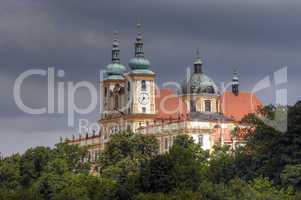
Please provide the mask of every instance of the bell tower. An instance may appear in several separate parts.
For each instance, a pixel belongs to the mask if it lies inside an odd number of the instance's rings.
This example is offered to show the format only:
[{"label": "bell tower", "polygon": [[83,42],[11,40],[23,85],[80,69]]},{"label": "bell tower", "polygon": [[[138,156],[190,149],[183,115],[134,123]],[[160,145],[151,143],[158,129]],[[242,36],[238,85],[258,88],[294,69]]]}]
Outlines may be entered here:
[{"label": "bell tower", "polygon": [[124,87],[125,79],[123,74],[125,73],[126,69],[120,62],[120,58],[119,56],[120,52],[118,38],[118,33],[116,30],[114,33],[114,38],[112,46],[112,52],[111,63],[107,65],[103,80],[101,81],[102,99],[101,107],[102,113],[102,118],[106,119],[107,118],[120,113],[125,104],[124,97]]},{"label": "bell tower", "polygon": [[141,30],[141,24],[137,24],[138,31],[135,43],[134,44],[135,51],[134,52],[134,56],[129,62],[129,66],[131,70],[128,74],[127,82],[128,99],[132,99],[128,110],[128,114],[135,115],[135,114],[144,115],[151,115],[155,114],[155,73],[150,70],[150,63],[148,59],[144,55],[143,44],[144,46]]}]

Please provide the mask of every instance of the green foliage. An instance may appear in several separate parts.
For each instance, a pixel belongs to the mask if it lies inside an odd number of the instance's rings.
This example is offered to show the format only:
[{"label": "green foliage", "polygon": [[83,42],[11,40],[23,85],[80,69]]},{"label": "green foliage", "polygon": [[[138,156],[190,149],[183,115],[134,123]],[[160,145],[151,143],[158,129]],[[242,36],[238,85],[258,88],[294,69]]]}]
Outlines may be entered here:
[{"label": "green foliage", "polygon": [[20,158],[18,155],[16,159],[16,157],[12,156],[12,157],[6,159],[2,161],[0,161],[0,188],[4,188],[10,190],[15,189],[19,187],[20,176],[20,172],[18,163]]},{"label": "green foliage", "polygon": [[280,176],[283,186],[291,186],[296,189],[299,190],[301,189],[301,164],[296,164],[298,165],[286,165]]},{"label": "green foliage", "polygon": [[142,193],[136,196],[135,200],[200,200],[199,194],[194,192],[188,191],[174,191],[176,192],[168,193]]},{"label": "green foliage", "polygon": [[141,180],[142,190],[146,192],[168,192],[172,191],[176,189],[196,191],[199,186],[202,176],[202,169],[207,161],[206,156],[207,152],[205,152],[197,145],[193,141],[191,137],[185,136],[178,136],[175,140],[174,144],[168,153],[160,155],[153,159],[148,162],[146,166],[142,169],[141,176]]},{"label": "green foliage", "polygon": [[113,135],[110,141],[106,146],[104,152],[101,154],[99,163],[102,168],[104,168],[108,166],[117,164],[119,162],[124,159],[137,160],[143,161],[148,159],[158,154],[158,143],[157,139],[153,136],[147,136],[138,134],[134,134],[130,132],[125,132]]},{"label": "green foliage", "polygon": [[172,190],[173,186],[173,179],[171,175],[172,164],[167,155],[158,155],[158,156],[148,162],[147,165],[142,168],[141,177],[141,181],[142,190],[145,192],[167,192]]},{"label": "green foliage", "polygon": [[[301,200],[301,101],[294,106],[288,107],[268,106],[259,111],[261,118],[253,114],[247,116],[243,119],[243,123],[248,123],[247,136],[245,146],[232,150],[225,146],[216,146],[209,156],[209,152],[205,151],[198,145],[194,143],[192,138],[186,135],[181,135],[176,138],[170,152],[158,155],[159,147],[157,140],[154,136],[148,136],[126,132],[113,135],[111,140],[107,144],[105,149],[99,156],[97,167],[99,171],[98,176],[88,175],[91,165],[90,161],[82,162],[88,153],[87,149],[64,143],[57,144],[54,148],[38,147],[29,149],[22,155],[13,155],[0,161],[0,200],[100,200],[124,200],[128,199],[147,200],[157,199],[166,200],[242,200]],[[287,131],[282,132],[266,121],[262,120],[262,116],[269,120],[277,119],[274,123],[284,124],[282,117],[288,113]],[[234,132],[239,132],[238,127]]]},{"label": "green foliage", "polygon": [[24,186],[29,186],[35,179],[39,178],[42,172],[45,168],[47,164],[47,163],[51,158],[51,150],[50,148],[42,147],[36,147],[35,149],[31,148],[26,151],[22,156],[20,160],[20,171],[21,179],[20,183]]},{"label": "green foliage", "polygon": [[197,161],[201,163],[205,162],[208,160],[209,156],[209,151],[204,151],[198,144],[194,143],[194,142],[193,138],[187,135],[180,135],[175,138],[174,145],[175,146],[181,147],[185,149],[189,149],[189,150]]},{"label": "green foliage", "polygon": [[[272,108],[265,109],[271,112],[279,112],[282,110],[284,113],[288,113],[288,123],[287,131],[281,132],[263,121],[255,115],[250,115],[243,120],[244,122],[251,123],[255,129],[251,128],[248,135],[246,145],[236,160],[237,163],[240,167],[239,173],[249,180],[261,175],[270,178],[276,185],[281,183],[280,175],[287,164],[288,165],[301,164],[301,106],[299,102],[294,106],[286,108],[281,107],[270,109]],[[269,116],[278,115],[280,114],[271,114],[270,112]]]},{"label": "green foliage", "polygon": [[104,150],[99,157],[98,164],[100,168],[100,172],[103,177],[111,179],[115,181],[119,184],[118,196],[122,199],[127,199],[139,192],[139,177],[140,169],[143,164],[157,155],[159,148],[157,139],[153,136],[148,136],[124,132],[117,134],[113,135],[111,139],[107,144]]},{"label": "green foliage", "polygon": [[236,173],[236,171],[234,163],[235,159],[232,154],[229,153],[229,147],[227,146],[222,146],[224,147],[219,146],[215,146],[212,154],[210,158],[208,171],[207,173],[210,180],[215,183],[226,183],[235,177]]},{"label": "green foliage", "polygon": [[68,172],[68,164],[66,160],[61,158],[56,158],[52,160],[48,162],[48,163],[45,168],[45,171],[48,173],[52,173],[52,172],[59,175],[63,175],[64,173]]},{"label": "green foliage", "polygon": [[56,158],[60,158],[65,160],[67,164],[69,170],[74,172],[81,173],[88,173],[90,169],[91,166],[89,162],[81,162],[88,156],[88,152],[86,148],[80,148],[76,145],[69,145],[66,143],[59,143],[53,151],[53,153]]}]

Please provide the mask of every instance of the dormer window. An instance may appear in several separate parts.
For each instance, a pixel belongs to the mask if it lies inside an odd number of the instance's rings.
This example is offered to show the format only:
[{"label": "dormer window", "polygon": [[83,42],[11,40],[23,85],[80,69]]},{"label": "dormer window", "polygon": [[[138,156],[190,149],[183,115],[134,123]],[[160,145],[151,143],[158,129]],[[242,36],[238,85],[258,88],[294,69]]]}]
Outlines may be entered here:
[{"label": "dormer window", "polygon": [[208,86],[207,89],[207,93],[214,93],[215,92],[213,86]]},{"label": "dormer window", "polygon": [[143,80],[141,82],[141,90],[146,90],[146,82],[147,81]]}]

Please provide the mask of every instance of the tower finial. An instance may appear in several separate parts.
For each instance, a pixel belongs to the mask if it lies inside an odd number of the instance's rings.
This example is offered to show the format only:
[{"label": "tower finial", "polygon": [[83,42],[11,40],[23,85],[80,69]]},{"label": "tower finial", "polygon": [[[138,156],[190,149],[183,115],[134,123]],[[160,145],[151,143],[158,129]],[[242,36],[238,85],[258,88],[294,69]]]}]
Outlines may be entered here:
[{"label": "tower finial", "polygon": [[144,57],[143,45],[142,36],[141,27],[141,23],[137,23],[137,36],[135,44],[135,57]]},{"label": "tower finial", "polygon": [[118,40],[118,31],[115,30],[114,33],[113,45],[112,52],[112,63],[120,63],[119,53],[120,53],[119,45]]},{"label": "tower finial", "polygon": [[203,63],[201,59],[199,49],[197,49],[196,54],[196,59],[194,63],[194,73],[203,73],[202,66]]},{"label": "tower finial", "polygon": [[239,81],[238,74],[238,70],[236,67],[233,72],[232,86],[232,90],[233,94],[237,96],[239,93]]},{"label": "tower finial", "polygon": [[200,54],[199,48],[197,48],[196,53],[196,60],[200,60],[201,59]]},{"label": "tower finial", "polygon": [[140,38],[140,40],[142,36],[141,27],[141,23],[137,23],[137,38]]}]

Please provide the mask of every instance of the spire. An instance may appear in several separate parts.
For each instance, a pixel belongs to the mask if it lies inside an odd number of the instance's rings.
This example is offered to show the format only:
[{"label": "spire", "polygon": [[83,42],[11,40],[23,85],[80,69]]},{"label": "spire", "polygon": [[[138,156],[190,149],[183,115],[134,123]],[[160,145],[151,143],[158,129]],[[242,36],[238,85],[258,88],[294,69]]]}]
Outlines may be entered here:
[{"label": "spire", "polygon": [[199,49],[197,49],[196,54],[196,59],[194,63],[194,73],[203,73],[202,66],[203,63],[201,59]]},{"label": "spire", "polygon": [[118,31],[114,31],[114,38],[113,42],[112,55],[112,63],[120,63],[120,58],[119,56],[120,52],[118,38]]},{"label": "spire", "polygon": [[138,32],[137,30],[137,36],[135,44],[135,57],[144,57],[143,47],[143,43],[141,29],[141,25],[139,22],[137,25]]},{"label": "spire", "polygon": [[232,86],[232,90],[233,94],[237,96],[239,93],[239,84],[238,71],[236,68],[233,73]]}]

